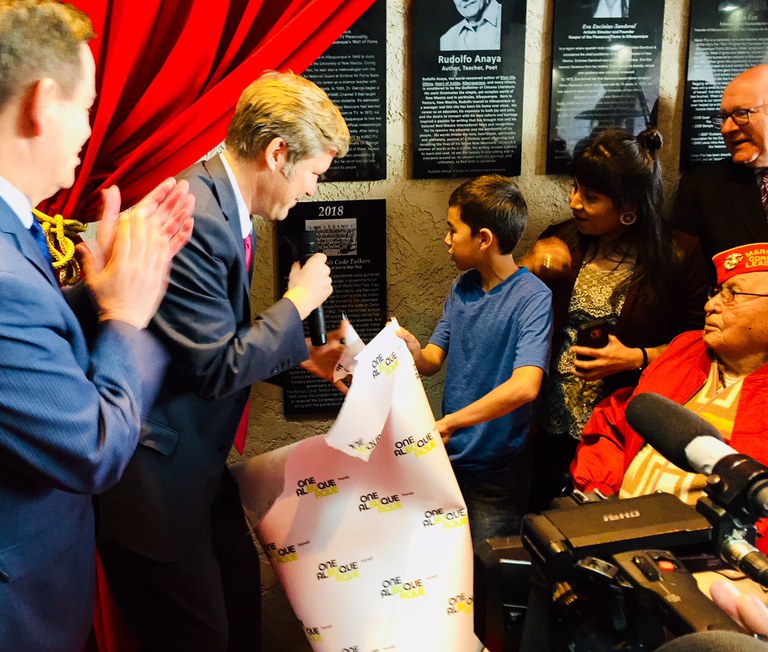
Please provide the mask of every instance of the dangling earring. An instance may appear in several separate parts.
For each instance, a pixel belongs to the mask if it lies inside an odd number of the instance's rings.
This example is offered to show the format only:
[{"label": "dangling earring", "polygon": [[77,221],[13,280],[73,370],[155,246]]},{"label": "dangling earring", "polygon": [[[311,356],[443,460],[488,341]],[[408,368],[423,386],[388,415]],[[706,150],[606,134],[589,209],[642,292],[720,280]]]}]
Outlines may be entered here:
[{"label": "dangling earring", "polygon": [[620,215],[619,219],[621,224],[626,226],[630,226],[635,223],[637,219],[637,214],[633,211],[625,211]]}]

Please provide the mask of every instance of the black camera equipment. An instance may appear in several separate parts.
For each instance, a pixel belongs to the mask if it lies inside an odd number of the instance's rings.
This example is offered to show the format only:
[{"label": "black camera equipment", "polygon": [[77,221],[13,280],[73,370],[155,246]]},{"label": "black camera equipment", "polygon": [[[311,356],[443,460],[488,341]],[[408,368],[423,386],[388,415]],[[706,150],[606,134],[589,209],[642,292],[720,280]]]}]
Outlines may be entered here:
[{"label": "black camera equipment", "polygon": [[[491,652],[542,650],[652,650],[661,645],[667,636],[719,630],[745,639],[748,649],[765,649],[764,645],[736,633],[744,631],[699,590],[691,572],[723,568],[723,561],[768,587],[768,561],[754,546],[756,535],[755,521],[765,513],[768,472],[766,467],[726,446],[709,424],[681,406],[657,396],[641,395],[631,403],[626,415],[631,425],[663,455],[683,468],[708,474],[707,491],[694,508],[663,492],[627,500],[577,492],[555,501],[551,510],[525,517],[522,538],[489,540],[478,553],[482,596],[475,600],[479,635]],[[523,605],[520,586],[530,578],[531,593],[528,605]],[[514,578],[514,590],[505,585]],[[527,552],[531,566],[524,566]],[[491,572],[496,565],[502,572]]]},{"label": "black camera equipment", "polygon": [[697,503],[697,510],[713,524],[715,549],[723,560],[737,568],[762,586],[768,587],[768,558],[754,547],[755,538],[754,523],[757,519],[768,516],[768,468],[751,457],[741,454],[723,442],[718,431],[700,417],[667,398],[653,393],[637,395],[629,404],[626,413],[629,424],[662,455],[684,470],[703,473],[708,476],[706,491],[707,497]]},{"label": "black camera equipment", "polygon": [[520,536],[488,538],[475,549],[474,568],[474,609],[475,633],[490,652],[518,652],[521,648],[521,640],[529,604],[531,569],[531,557],[523,547]]},{"label": "black camera equipment", "polygon": [[685,469],[707,473],[708,485],[695,509],[669,494],[660,493],[626,500],[578,492],[555,502],[551,510],[524,517],[522,545],[531,556],[531,599],[519,648],[523,650],[609,650],[618,645],[625,651],[656,649],[670,633],[676,636],[713,630],[740,632],[744,630],[699,590],[691,572],[713,569],[724,561],[768,588],[768,559],[754,547],[756,535],[755,520],[768,514],[768,468],[723,444],[717,431],[692,412],[661,396],[644,394],[632,400],[626,413],[629,423],[663,455]]},{"label": "black camera equipment", "polygon": [[626,652],[656,649],[670,634],[679,637],[696,632],[719,632],[730,641],[747,641],[742,649],[758,649],[762,644],[743,635],[743,630],[698,589],[691,572],[723,568],[723,561],[768,588],[768,559],[754,547],[756,536],[755,520],[768,515],[768,468],[727,446],[713,426],[683,407],[658,395],[642,394],[631,401],[626,413],[629,423],[662,455],[684,469],[708,475],[706,493],[693,508],[667,493],[628,499],[576,492],[554,502],[551,510],[525,516],[522,536],[487,540],[476,552],[475,630],[491,652],[558,650],[599,652],[620,649]]},{"label": "black camera equipment", "polygon": [[549,649],[606,650],[620,644],[624,650],[653,650],[665,641],[665,629],[677,636],[709,630],[743,631],[737,624],[698,589],[690,570],[702,570],[718,564],[718,560],[701,546],[712,542],[714,528],[709,519],[670,494],[662,493],[622,500],[577,492],[567,499],[560,501],[557,509],[525,517],[522,540],[543,585],[540,590],[551,591],[554,597],[547,624],[553,632]]},{"label": "black camera equipment", "polygon": [[653,650],[664,642],[667,630],[678,637],[691,632],[714,630],[737,632],[743,631],[698,589],[691,573],[725,568],[715,551],[719,551],[736,567],[726,551],[740,547],[751,550],[756,528],[737,519],[707,498],[700,499],[696,509],[665,493],[628,499],[576,492],[556,500],[551,511],[525,517],[523,536],[489,539],[476,551],[475,584],[476,632],[490,652],[561,650],[599,652],[620,649],[625,652]]}]

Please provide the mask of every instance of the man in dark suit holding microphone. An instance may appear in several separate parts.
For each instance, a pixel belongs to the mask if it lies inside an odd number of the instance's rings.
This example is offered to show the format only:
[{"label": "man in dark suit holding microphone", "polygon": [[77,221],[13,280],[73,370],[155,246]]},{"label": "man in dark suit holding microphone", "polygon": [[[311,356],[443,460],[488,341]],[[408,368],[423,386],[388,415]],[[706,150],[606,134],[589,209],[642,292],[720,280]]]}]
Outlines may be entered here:
[{"label": "man in dark suit holding microphone", "polygon": [[240,98],[221,153],[184,171],[179,177],[187,180],[196,199],[195,228],[190,241],[174,262],[168,292],[150,328],[170,350],[172,360],[161,393],[146,422],[138,449],[119,485],[102,497],[102,526],[100,546],[113,593],[139,637],[141,650],[178,650],[208,652],[258,649],[260,599],[259,562],[226,461],[243,415],[252,383],[272,377],[310,358],[301,323],[332,293],[330,274],[324,253],[317,253],[292,268],[285,296],[253,320],[250,306],[251,262],[254,240],[250,215],[259,215],[270,221],[281,221],[303,195],[313,196],[318,180],[336,156],[344,156],[349,146],[349,131],[339,111],[320,87],[291,73],[268,72],[248,87]]}]

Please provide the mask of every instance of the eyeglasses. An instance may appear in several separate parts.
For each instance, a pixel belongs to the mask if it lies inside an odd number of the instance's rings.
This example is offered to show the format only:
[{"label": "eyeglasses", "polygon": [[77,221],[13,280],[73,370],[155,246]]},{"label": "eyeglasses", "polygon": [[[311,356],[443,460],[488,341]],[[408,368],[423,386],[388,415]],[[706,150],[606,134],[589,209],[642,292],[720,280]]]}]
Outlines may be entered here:
[{"label": "eyeglasses", "polygon": [[763,104],[750,109],[741,108],[728,112],[718,112],[710,116],[710,121],[714,127],[720,129],[730,117],[737,126],[742,126],[748,124],[750,121],[750,115],[754,113],[758,113],[760,108],[768,106],[768,104]]},{"label": "eyeglasses", "polygon": [[768,297],[768,294],[764,294],[744,292],[736,291],[728,287],[719,286],[714,288],[710,288],[708,292],[708,297],[711,299],[719,295],[723,304],[731,304],[736,296],[739,295],[757,297]]}]

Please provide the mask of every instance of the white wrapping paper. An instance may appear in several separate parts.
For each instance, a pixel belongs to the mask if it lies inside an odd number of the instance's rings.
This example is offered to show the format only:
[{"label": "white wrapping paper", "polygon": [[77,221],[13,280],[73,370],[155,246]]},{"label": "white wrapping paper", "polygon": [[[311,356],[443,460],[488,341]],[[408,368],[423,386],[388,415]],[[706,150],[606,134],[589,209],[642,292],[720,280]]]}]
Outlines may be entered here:
[{"label": "white wrapping paper", "polygon": [[315,437],[233,466],[247,515],[315,652],[475,652],[482,648],[473,632],[472,553],[466,509],[410,354],[404,342],[395,335],[398,324],[394,320],[356,356],[354,380],[334,426],[325,437]]}]

